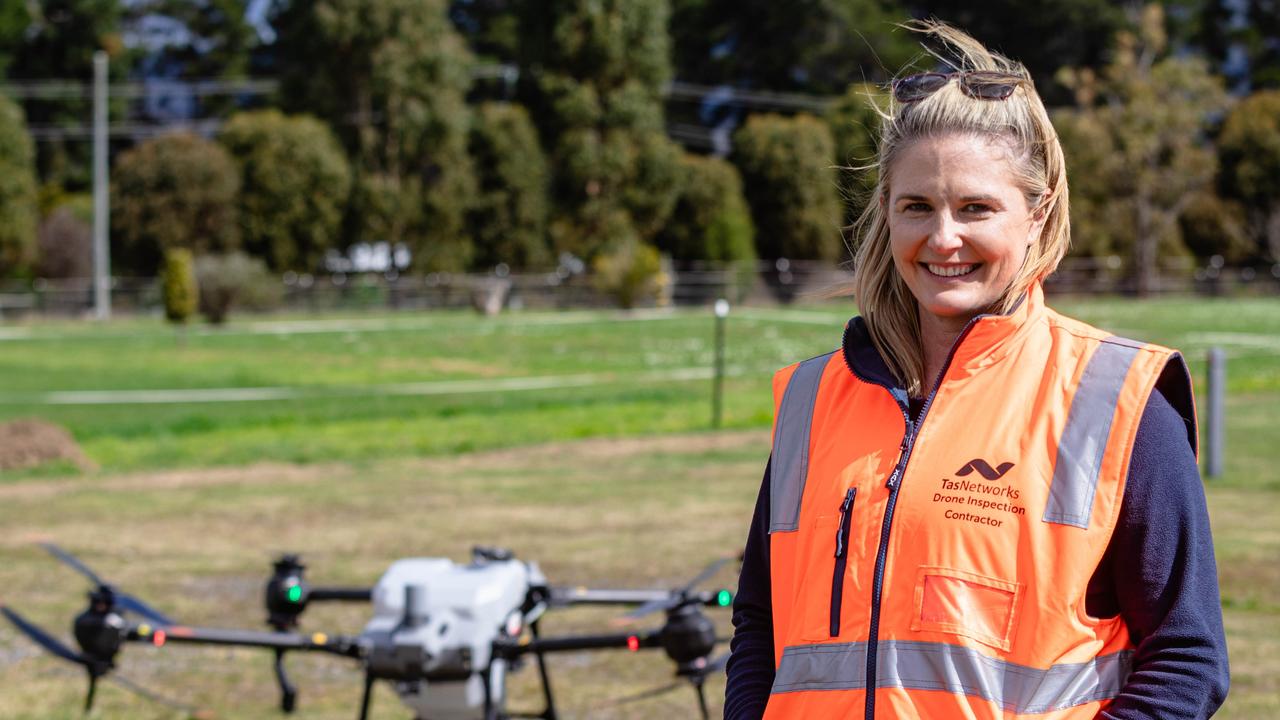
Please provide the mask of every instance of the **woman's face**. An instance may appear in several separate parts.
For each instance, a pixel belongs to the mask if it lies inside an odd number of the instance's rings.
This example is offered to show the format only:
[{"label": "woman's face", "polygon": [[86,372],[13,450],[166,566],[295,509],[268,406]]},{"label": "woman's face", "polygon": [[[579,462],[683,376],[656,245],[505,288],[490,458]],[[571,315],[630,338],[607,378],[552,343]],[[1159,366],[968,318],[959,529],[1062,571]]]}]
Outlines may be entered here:
[{"label": "woman's face", "polygon": [[957,134],[918,140],[904,148],[892,167],[889,195],[885,198],[891,248],[896,268],[918,302],[923,322],[936,318],[945,327],[961,326],[976,315],[988,311],[1000,299],[1021,266],[1031,243],[1037,242],[1044,220],[1033,217],[1010,164],[1010,149],[1004,144],[976,136]]}]

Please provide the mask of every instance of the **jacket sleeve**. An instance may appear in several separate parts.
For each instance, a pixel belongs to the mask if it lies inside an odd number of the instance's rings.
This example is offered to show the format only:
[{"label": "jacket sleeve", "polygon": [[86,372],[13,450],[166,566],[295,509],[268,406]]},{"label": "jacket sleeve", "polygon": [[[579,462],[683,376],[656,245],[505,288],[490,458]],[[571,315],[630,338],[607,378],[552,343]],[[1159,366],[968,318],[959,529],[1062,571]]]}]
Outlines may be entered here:
[{"label": "jacket sleeve", "polygon": [[734,633],[730,643],[731,655],[726,667],[727,679],[724,712],[724,720],[758,720],[763,716],[775,675],[771,597],[768,523],[769,516],[770,469],[767,465],[745,547],[737,594],[734,601],[732,618]]},{"label": "jacket sleeve", "polygon": [[1095,575],[1087,605],[1094,616],[1121,614],[1136,645],[1132,673],[1115,701],[1101,716],[1110,720],[1190,720],[1210,717],[1224,701],[1230,681],[1215,560],[1205,497],[1195,458],[1188,440],[1187,423],[1159,391],[1155,391],[1145,409],[1135,441],[1121,513],[1104,561]]}]

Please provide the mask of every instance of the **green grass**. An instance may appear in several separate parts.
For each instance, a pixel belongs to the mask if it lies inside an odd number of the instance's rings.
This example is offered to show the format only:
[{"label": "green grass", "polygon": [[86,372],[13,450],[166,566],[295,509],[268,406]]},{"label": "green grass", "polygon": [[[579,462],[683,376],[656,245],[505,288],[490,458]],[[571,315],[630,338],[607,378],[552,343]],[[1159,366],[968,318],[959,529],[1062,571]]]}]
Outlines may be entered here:
[{"label": "green grass", "polygon": [[[36,416],[66,426],[102,472],[173,467],[236,465],[265,460],[290,462],[359,461],[449,453],[597,435],[622,436],[706,429],[710,416],[710,383],[706,380],[667,381],[644,379],[640,374],[712,366],[713,324],[706,311],[678,311],[665,315],[596,312],[530,313],[484,318],[461,312],[350,317],[333,316],[242,319],[223,329],[193,328],[182,347],[160,319],[129,319],[101,325],[65,322],[11,329],[0,343],[0,420]],[[1143,302],[1109,299],[1058,303],[1065,311],[1117,332],[1183,349],[1198,380],[1209,344],[1227,348],[1232,401],[1265,400],[1280,392],[1280,300],[1167,299]],[[768,378],[776,367],[835,348],[850,306],[831,304],[797,310],[743,309],[730,318],[727,348],[732,375],[726,383],[725,427],[767,427],[772,412]],[[301,397],[284,401],[154,404],[52,405],[41,402],[43,393],[72,391],[245,388],[287,388]],[[595,375],[603,382],[589,387],[417,396],[379,395],[376,388],[391,384],[562,376]]]}]

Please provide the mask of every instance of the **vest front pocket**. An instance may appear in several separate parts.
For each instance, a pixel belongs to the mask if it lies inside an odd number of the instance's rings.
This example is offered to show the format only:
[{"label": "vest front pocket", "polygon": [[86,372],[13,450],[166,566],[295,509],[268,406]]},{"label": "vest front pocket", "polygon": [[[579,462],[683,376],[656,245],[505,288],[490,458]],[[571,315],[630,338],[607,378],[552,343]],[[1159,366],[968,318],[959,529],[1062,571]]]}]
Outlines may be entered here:
[{"label": "vest front pocket", "polygon": [[1018,609],[1022,584],[949,568],[924,566],[919,568],[914,596],[914,613],[911,627],[912,631],[934,631],[964,636],[1003,651],[1009,651],[1018,618]]},{"label": "vest front pocket", "polygon": [[840,508],[839,520],[835,540],[835,562],[832,580],[829,613],[829,636],[833,638],[839,636],[845,573],[848,559],[853,505],[856,495],[856,487],[849,487]]}]

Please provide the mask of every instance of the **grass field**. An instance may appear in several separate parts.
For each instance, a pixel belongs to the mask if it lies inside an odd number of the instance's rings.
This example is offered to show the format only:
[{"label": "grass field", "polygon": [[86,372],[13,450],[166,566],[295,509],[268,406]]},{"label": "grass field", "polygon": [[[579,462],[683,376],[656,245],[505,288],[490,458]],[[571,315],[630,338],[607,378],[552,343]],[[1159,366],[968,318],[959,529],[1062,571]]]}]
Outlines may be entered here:
[{"label": "grass field", "polygon": [[[747,309],[730,318],[724,432],[708,431],[710,387],[698,370],[711,366],[712,321],[706,312],[522,314],[487,320],[464,314],[259,319],[212,331],[193,330],[182,347],[158,320],[0,327],[0,419],[37,416],[67,426],[99,469],[82,473],[58,466],[0,476],[0,599],[65,635],[67,621],[83,604],[83,583],[31,544],[47,537],[79,553],[102,573],[191,623],[259,628],[261,587],[274,552],[303,550],[314,582],[371,583],[393,558],[416,555],[466,556],[469,545],[502,543],[539,562],[553,582],[672,586],[741,542],[767,451],[770,370],[835,347],[847,309],[819,305],[801,310]],[[1060,301],[1058,308],[1116,332],[1183,348],[1199,381],[1206,347],[1221,344],[1230,356],[1227,475],[1208,484],[1233,666],[1233,692],[1220,718],[1280,718],[1280,394],[1280,300]],[[130,677],[217,711],[221,718],[274,715],[274,684],[265,654],[222,649],[130,648],[120,663]],[[691,690],[613,709],[602,701],[668,682],[671,668],[659,655],[581,654],[560,657],[552,669],[568,718],[695,717]],[[0,623],[0,718],[76,717],[84,682]],[[359,695],[359,679],[342,661],[293,658],[305,718],[351,718]],[[172,717],[109,685],[101,691],[101,717]],[[361,608],[309,610],[307,628],[354,632],[364,623]],[[599,631],[610,613],[576,609],[548,619],[552,630]],[[270,388],[285,400],[190,402],[180,392],[203,391],[208,399],[241,388]],[[59,393],[166,391],[180,402],[119,403],[137,397]],[[536,705],[535,671],[514,678],[516,704]],[[375,698],[375,718],[406,717],[388,689]],[[733,585],[728,569],[715,582]],[[727,632],[727,612],[714,615]]]}]

